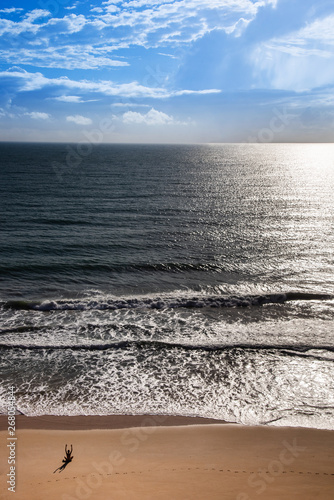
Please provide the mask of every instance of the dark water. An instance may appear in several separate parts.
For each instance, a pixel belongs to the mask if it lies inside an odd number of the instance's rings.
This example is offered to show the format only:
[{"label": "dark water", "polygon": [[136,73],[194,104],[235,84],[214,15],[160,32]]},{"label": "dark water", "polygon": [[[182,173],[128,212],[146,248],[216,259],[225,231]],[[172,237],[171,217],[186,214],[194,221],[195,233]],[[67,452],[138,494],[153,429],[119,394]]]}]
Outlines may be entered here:
[{"label": "dark water", "polygon": [[0,178],[1,218],[0,265],[0,294],[1,408],[6,412],[6,387],[15,384],[19,411],[28,414],[97,414],[145,412],[208,416],[246,423],[269,423],[334,428],[334,403],[333,266],[334,146],[326,144],[160,146],[136,145],[87,146],[2,144]]}]

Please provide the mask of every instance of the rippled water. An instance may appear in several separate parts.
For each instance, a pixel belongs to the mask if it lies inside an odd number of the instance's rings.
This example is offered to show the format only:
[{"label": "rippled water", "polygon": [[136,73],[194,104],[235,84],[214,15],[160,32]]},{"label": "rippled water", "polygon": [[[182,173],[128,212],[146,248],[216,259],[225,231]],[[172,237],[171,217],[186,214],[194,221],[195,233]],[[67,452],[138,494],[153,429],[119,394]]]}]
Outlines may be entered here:
[{"label": "rippled water", "polygon": [[70,161],[74,146],[58,145],[1,145],[0,194],[1,199],[0,292],[1,408],[5,412],[6,387],[15,384],[19,411],[28,414],[67,414],[162,413],[205,416],[246,423],[269,423],[334,428],[334,403],[333,266],[334,146],[322,144],[166,146],[99,146],[76,162]]}]

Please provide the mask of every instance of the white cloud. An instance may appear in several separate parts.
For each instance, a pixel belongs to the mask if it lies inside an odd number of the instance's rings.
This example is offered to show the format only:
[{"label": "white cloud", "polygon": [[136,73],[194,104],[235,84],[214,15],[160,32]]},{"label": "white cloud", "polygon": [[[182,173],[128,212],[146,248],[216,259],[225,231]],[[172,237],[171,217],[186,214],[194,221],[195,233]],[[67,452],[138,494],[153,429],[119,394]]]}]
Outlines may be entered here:
[{"label": "white cloud", "polygon": [[192,90],[185,90],[175,91],[171,94],[174,96],[189,95],[199,94],[200,95],[210,94],[214,94],[221,93],[221,90],[219,89],[203,89],[205,90],[200,90],[196,91]]},{"label": "white cloud", "polygon": [[288,53],[306,56],[315,54],[319,56],[328,57],[328,54],[333,50],[334,44],[334,32],[333,28],[334,24],[334,14],[330,15],[330,16],[320,19],[308,24],[303,28],[296,32],[291,33],[283,37],[273,39],[268,43],[268,47],[274,50],[283,51]]},{"label": "white cloud", "polygon": [[82,30],[85,25],[88,24],[88,21],[84,15],[80,14],[79,15],[73,14],[69,14],[71,15],[66,16],[62,19],[53,18],[49,23],[50,26],[55,25],[58,29],[59,33],[66,33],[73,34],[78,32]]},{"label": "white cloud", "polygon": [[[274,0],[262,0],[255,3],[251,0],[160,0],[105,2],[99,7],[93,7],[88,14],[68,14],[62,17],[50,17],[50,12],[42,9],[35,9],[29,12],[19,21],[0,19],[0,35],[4,35],[1,56],[8,63],[13,62],[45,67],[94,69],[104,66],[120,66],[128,64],[110,57],[110,52],[131,46],[156,47],[178,47],[183,44],[189,44],[213,30],[219,29],[234,35],[239,36],[254,17],[261,5],[274,5]],[[84,30],[89,30],[89,38],[84,34]],[[170,57],[174,56],[165,52]]]},{"label": "white cloud", "polygon": [[[129,43],[151,47],[156,47],[160,44],[174,46],[193,41],[216,29],[224,30],[228,33],[234,33],[238,36],[255,16],[259,8],[266,5],[275,6],[277,0],[265,0],[254,2],[250,0],[181,0],[175,1],[138,0],[122,2],[120,10],[112,14],[108,12],[98,17],[107,25],[115,29],[122,27],[132,28],[126,38]],[[108,3],[106,8],[115,10],[115,4]]]},{"label": "white cloud", "polygon": [[246,29],[248,25],[251,21],[251,19],[248,19],[240,18],[237,22],[228,28],[224,29],[227,34],[232,34],[233,32],[236,37],[240,37],[245,29]]},{"label": "white cloud", "polygon": [[333,88],[331,85],[330,87],[303,92],[287,92],[282,96],[275,98],[264,99],[260,104],[264,106],[279,106],[291,109],[305,110],[311,107],[324,108],[334,107],[334,101]]},{"label": "white cloud", "polygon": [[102,4],[103,5],[117,4],[123,2],[123,0],[105,0],[107,1],[103,1]]},{"label": "white cloud", "polygon": [[31,39],[33,39],[34,35],[43,27],[47,25],[47,23],[40,23],[36,24],[33,22],[39,19],[48,17],[51,15],[49,11],[40,9],[36,9],[29,12],[24,16],[23,20],[17,22],[5,19],[0,19],[0,34],[1,36],[5,35],[10,37],[14,37],[16,38],[23,33],[27,33],[22,41],[26,43]]},{"label": "white cloud", "polygon": [[334,14],[324,18],[316,20],[297,31],[279,38],[274,38],[259,45],[251,55],[251,61],[258,75],[258,85],[275,88],[301,91],[334,83]]},{"label": "white cloud", "polygon": [[117,6],[113,5],[109,5],[106,7],[106,11],[109,13],[118,12],[120,10]]},{"label": "white cloud", "polygon": [[[47,17],[48,17],[52,14],[47,10],[39,9],[34,9],[26,14],[24,18],[24,20],[21,24],[24,26],[29,26],[29,23],[33,23],[35,20]],[[38,27],[38,24],[37,26],[34,27]]]},{"label": "white cloud", "polygon": [[150,107],[150,105],[146,104],[140,104],[128,102],[123,103],[121,102],[115,102],[114,104],[113,102],[111,106],[116,107]]},{"label": "white cloud", "polygon": [[75,115],[73,116],[67,116],[66,119],[67,121],[76,123],[78,125],[88,125],[92,124],[92,120],[89,118],[79,115]]},{"label": "white cloud", "polygon": [[60,101],[70,103],[68,102],[75,103],[79,103],[83,102],[80,96],[63,95],[61,96],[55,97],[54,100]]},{"label": "white cloud", "polygon": [[[70,6],[64,7],[66,10],[72,10],[78,7],[82,2],[79,0],[75,2]],[[63,1],[64,4],[68,0],[64,0],[66,1],[65,2]]]},{"label": "white cloud", "polygon": [[334,13],[324,18],[315,20],[314,22],[306,25],[306,27],[299,31],[296,35],[296,42],[301,43],[306,40],[307,41],[315,40],[323,44],[334,46],[334,33],[333,29],[334,17]]},{"label": "white cloud", "polygon": [[122,119],[123,123],[128,124],[142,124],[151,126],[168,125],[176,124],[180,123],[174,120],[173,116],[168,115],[165,113],[157,110],[152,107],[147,113],[143,114],[138,112],[130,111],[127,112],[122,115]]},{"label": "white cloud", "polygon": [[177,58],[176,56],[172,54],[164,53],[159,52],[158,54],[164,56],[174,59],[178,59]]},{"label": "white cloud", "polygon": [[0,10],[0,14],[1,13],[9,14],[19,12],[25,10],[22,8],[18,8],[12,7],[14,8],[5,8]]},{"label": "white cloud", "polygon": [[148,97],[156,99],[185,95],[220,93],[219,89],[190,90],[170,91],[166,89],[158,87],[150,87],[144,86],[135,81],[130,83],[118,84],[108,80],[96,81],[81,80],[77,81],[65,77],[55,78],[48,78],[39,72],[34,73],[30,73],[18,67],[13,67],[6,71],[0,72],[0,78],[12,78],[17,80],[18,88],[19,91],[31,91],[41,89],[49,86],[60,87],[79,90],[86,92],[100,93],[109,96],[120,96],[128,98],[139,98]]},{"label": "white cloud", "polygon": [[52,97],[49,99],[62,102],[69,103],[82,104],[80,103],[95,102],[99,100],[97,99],[91,99],[87,100],[81,99],[83,98],[79,96],[69,95],[62,95],[57,97]]},{"label": "white cloud", "polygon": [[122,67],[130,65],[126,61],[122,61],[115,59],[111,59],[103,54],[108,52],[108,48],[100,47],[94,48],[88,45],[82,46],[63,46],[58,48],[48,47],[41,50],[41,47],[28,48],[24,47],[13,52],[12,48],[7,48],[0,51],[0,57],[8,63],[34,65],[40,67],[56,68],[75,69],[98,69],[104,67]]},{"label": "white cloud", "polygon": [[[60,34],[71,34],[76,33],[82,29],[89,21],[82,15],[70,14],[62,18],[50,17],[51,13],[47,10],[41,9],[35,9],[26,13],[22,20],[15,21],[0,19],[0,33],[8,35],[10,37],[16,37],[19,35],[24,34],[21,40],[24,46],[25,45],[33,40],[33,34],[35,35],[42,36],[49,41],[49,46],[52,39],[55,38],[55,43],[51,44],[55,47],[62,44],[62,40],[58,38]],[[46,22],[41,22],[41,19],[45,19]],[[38,23],[34,22],[38,19]]]},{"label": "white cloud", "polygon": [[48,113],[40,112],[28,112],[24,114],[28,116],[29,116],[33,119],[40,119],[45,120],[50,118],[50,115]]}]

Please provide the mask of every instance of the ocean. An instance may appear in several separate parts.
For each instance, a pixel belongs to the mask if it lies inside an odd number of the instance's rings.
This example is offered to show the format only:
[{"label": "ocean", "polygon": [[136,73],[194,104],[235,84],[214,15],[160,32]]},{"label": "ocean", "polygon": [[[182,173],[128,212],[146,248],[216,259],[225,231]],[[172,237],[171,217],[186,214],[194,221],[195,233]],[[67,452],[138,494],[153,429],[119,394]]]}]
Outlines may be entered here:
[{"label": "ocean", "polygon": [[6,414],[9,387],[14,386],[18,412],[28,415],[166,414],[210,417],[248,425],[258,424],[298,426],[334,429],[334,276],[333,272],[334,144],[91,145],[1,143],[0,180],[1,226],[0,255],[0,413]]}]

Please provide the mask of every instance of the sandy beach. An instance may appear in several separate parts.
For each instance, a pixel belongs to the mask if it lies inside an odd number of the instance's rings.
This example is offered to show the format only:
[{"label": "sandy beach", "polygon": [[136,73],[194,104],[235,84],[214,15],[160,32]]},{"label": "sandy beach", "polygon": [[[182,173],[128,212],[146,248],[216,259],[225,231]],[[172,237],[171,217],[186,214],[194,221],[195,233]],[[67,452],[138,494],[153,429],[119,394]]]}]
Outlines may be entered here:
[{"label": "sandy beach", "polygon": [[[44,417],[32,418],[20,416],[17,420],[17,429],[14,449],[15,455],[15,499],[20,500],[69,500],[80,499],[149,500],[222,499],[227,500],[274,499],[332,499],[334,488],[334,432],[299,428],[265,427],[249,427],[191,418],[155,416],[73,417]],[[5,477],[9,472],[8,456],[10,448],[6,420],[5,416],[1,420],[1,453],[2,499],[13,498]],[[72,445],[74,458],[62,473],[52,472],[62,464],[65,444]]]}]

